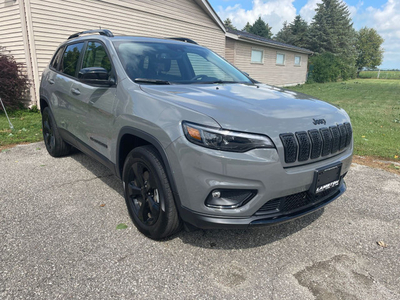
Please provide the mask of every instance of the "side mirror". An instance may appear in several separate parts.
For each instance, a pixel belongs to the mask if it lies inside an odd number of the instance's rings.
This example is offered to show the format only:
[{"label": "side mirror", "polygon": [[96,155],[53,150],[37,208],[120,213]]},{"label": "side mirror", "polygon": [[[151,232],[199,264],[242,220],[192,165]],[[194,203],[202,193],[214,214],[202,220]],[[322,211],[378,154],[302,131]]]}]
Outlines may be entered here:
[{"label": "side mirror", "polygon": [[79,71],[78,75],[78,79],[82,82],[88,84],[96,85],[101,86],[111,86],[115,84],[115,80],[110,80],[109,77],[109,73],[106,69],[99,67],[90,67],[88,68],[84,68]]}]

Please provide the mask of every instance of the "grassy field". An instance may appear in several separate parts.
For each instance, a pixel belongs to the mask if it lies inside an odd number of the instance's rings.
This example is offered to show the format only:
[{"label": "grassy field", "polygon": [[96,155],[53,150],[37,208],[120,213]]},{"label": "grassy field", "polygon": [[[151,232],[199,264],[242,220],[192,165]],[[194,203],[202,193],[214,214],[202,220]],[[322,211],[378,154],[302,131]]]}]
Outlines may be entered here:
[{"label": "grassy field", "polygon": [[[380,79],[400,79],[400,71],[380,71],[379,78]],[[378,73],[378,71],[361,71],[359,75],[360,78],[371,79],[377,79]]]},{"label": "grassy field", "polygon": [[307,84],[289,88],[293,90],[308,94],[344,108],[350,115],[353,127],[355,146],[355,155],[372,156],[399,161],[400,153],[400,81],[394,80],[359,79],[344,82],[317,84]]},{"label": "grassy field", "polygon": [[40,112],[32,112],[28,110],[24,110],[20,111],[10,112],[8,113],[11,122],[14,127],[14,131],[10,129],[7,119],[3,111],[0,111],[0,150],[7,148],[15,144],[35,142],[42,140],[41,121],[41,116]]}]

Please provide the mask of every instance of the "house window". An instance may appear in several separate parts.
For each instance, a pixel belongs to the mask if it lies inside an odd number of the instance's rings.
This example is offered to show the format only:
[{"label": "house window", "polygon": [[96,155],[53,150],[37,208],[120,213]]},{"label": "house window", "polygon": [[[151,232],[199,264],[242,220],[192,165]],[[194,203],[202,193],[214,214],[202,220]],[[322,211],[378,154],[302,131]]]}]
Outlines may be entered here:
[{"label": "house window", "polygon": [[263,50],[253,49],[252,48],[251,57],[251,62],[254,63],[263,63]]},{"label": "house window", "polygon": [[300,66],[301,64],[301,56],[295,56],[295,64],[294,62],[295,66]]},{"label": "house window", "polygon": [[279,53],[277,53],[276,64],[279,65],[284,65],[285,63],[285,54]]}]

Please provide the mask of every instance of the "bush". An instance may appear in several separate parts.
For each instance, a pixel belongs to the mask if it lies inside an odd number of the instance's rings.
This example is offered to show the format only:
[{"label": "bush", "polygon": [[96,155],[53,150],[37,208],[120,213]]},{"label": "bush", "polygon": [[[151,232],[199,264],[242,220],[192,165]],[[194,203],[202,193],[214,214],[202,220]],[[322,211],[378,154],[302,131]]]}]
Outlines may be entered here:
[{"label": "bush", "polygon": [[329,52],[324,52],[324,53],[315,55],[310,58],[309,75],[308,82],[316,82],[320,83],[329,82],[335,82],[340,79],[345,80],[351,79],[356,77],[356,68],[354,63],[350,60],[333,54]]},{"label": "bush", "polygon": [[[23,107],[22,102],[23,98],[27,96],[28,91],[30,84],[27,75],[23,73],[23,64],[16,62],[13,56],[6,52],[5,48],[0,46],[0,97],[6,108],[17,109]],[[2,110],[2,106],[0,104],[0,110]]]}]

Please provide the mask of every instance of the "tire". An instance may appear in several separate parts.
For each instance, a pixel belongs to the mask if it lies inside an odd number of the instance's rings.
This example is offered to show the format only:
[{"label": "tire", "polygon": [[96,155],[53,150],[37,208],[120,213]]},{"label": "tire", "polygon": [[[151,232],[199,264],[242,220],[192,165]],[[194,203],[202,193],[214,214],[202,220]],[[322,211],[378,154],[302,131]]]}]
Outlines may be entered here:
[{"label": "tire", "polygon": [[157,152],[152,146],[143,146],[134,149],[128,155],[124,163],[123,172],[124,193],[127,207],[131,218],[133,222],[139,231],[151,239],[158,240],[169,236],[181,230],[181,221],[177,212],[173,196],[165,170]]},{"label": "tire", "polygon": [[46,107],[42,113],[42,127],[43,137],[45,144],[47,150],[50,155],[54,157],[59,157],[67,155],[71,152],[72,147],[68,144],[64,142],[59,133],[55,121],[54,117],[49,107]]}]

